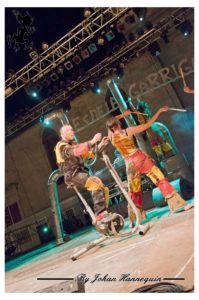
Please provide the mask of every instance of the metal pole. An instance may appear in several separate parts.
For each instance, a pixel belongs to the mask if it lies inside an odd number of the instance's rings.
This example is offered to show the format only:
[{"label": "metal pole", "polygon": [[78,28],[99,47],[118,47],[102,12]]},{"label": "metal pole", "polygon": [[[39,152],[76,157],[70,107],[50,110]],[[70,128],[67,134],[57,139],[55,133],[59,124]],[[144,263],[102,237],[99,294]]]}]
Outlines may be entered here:
[{"label": "metal pole", "polygon": [[63,229],[61,212],[59,198],[57,187],[57,180],[64,175],[57,169],[50,174],[48,181],[48,186],[49,196],[51,203],[51,208],[53,213],[55,226],[56,241],[57,245],[63,244],[64,242],[64,233]]}]

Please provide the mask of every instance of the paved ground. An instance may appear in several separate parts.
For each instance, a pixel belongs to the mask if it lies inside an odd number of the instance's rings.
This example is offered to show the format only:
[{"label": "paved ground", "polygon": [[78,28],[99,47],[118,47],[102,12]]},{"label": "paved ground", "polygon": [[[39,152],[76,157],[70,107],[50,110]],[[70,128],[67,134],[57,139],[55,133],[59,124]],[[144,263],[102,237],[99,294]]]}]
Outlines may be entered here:
[{"label": "paved ground", "polygon": [[[135,281],[135,278],[150,278],[154,280],[163,280],[163,278],[184,278],[184,280],[173,281],[188,288],[193,287],[194,277],[194,209],[176,214],[170,214],[167,207],[162,208],[157,208],[147,212],[151,228],[145,236],[140,236],[136,235],[124,238],[112,238],[105,242],[100,246],[94,248],[74,262],[70,260],[71,254],[85,246],[85,244],[100,236],[92,227],[81,233],[74,235],[72,240],[56,248],[53,242],[50,244],[7,263],[6,262],[5,291],[13,293],[20,292],[34,292],[58,283],[62,281],[38,281],[37,277],[75,277],[80,274],[86,278],[85,289],[86,293],[121,292],[129,292],[145,284],[142,282]],[[128,230],[128,220],[125,221],[125,230]],[[98,275],[98,280],[94,280],[97,273]],[[168,279],[165,281],[172,281]]]}]

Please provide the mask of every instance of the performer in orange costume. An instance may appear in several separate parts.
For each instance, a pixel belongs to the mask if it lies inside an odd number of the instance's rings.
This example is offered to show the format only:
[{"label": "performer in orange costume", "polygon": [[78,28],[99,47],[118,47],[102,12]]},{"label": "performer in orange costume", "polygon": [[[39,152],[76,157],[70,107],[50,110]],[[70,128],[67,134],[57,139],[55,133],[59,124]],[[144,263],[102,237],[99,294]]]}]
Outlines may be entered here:
[{"label": "performer in orange costume", "polygon": [[[151,146],[155,153],[158,159],[161,160],[165,158],[168,158],[174,155],[171,145],[164,139],[160,136],[159,132],[154,131],[152,127],[151,127],[146,130],[146,133],[150,142]],[[144,124],[152,117],[151,112],[146,102],[138,100],[137,110],[142,113],[144,113],[148,115],[149,116],[147,116],[143,114],[139,114],[137,115],[139,124]]]},{"label": "performer in orange costume", "polygon": [[[141,191],[141,182],[140,175],[144,174],[148,176],[156,186],[158,186],[168,204],[171,211],[176,212],[178,209],[183,208],[186,210],[190,209],[192,205],[187,204],[181,197],[174,188],[168,181],[168,180],[161,171],[154,163],[154,162],[146,153],[141,150],[137,148],[132,137],[148,129],[156,120],[160,114],[160,113],[168,111],[168,107],[163,107],[157,111],[155,115],[146,123],[141,125],[129,127],[125,131],[121,127],[120,121],[116,118],[112,118],[107,121],[106,126],[108,130],[108,136],[112,143],[114,147],[118,150],[125,160],[127,172],[128,180],[129,193],[131,198],[138,209],[140,213],[141,218],[144,219],[145,215],[143,208],[143,203]],[[135,217],[130,208],[128,206],[130,221],[133,223]]]}]

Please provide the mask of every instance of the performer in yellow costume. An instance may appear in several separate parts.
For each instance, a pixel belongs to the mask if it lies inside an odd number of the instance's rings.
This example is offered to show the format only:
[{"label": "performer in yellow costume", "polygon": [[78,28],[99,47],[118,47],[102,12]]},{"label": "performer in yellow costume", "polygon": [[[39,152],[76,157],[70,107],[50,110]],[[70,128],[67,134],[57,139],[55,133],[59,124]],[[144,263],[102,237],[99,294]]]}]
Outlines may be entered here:
[{"label": "performer in yellow costume", "polygon": [[[145,215],[143,208],[143,203],[141,191],[141,182],[140,175],[143,174],[147,175],[152,181],[160,190],[164,196],[168,204],[171,211],[176,212],[178,209],[183,208],[187,210],[193,206],[188,204],[181,198],[181,197],[174,188],[168,181],[168,180],[161,171],[154,163],[154,162],[146,153],[139,149],[137,147],[132,137],[148,129],[156,120],[160,114],[160,113],[168,111],[168,107],[164,107],[159,109],[155,115],[146,123],[141,125],[129,127],[125,131],[121,127],[120,121],[116,118],[112,118],[107,121],[106,126],[108,130],[108,136],[111,141],[113,145],[120,153],[123,157],[125,161],[128,179],[129,194],[132,200],[138,209],[140,213],[141,218],[144,219]],[[133,223],[135,217],[129,206],[128,206],[130,221]]]},{"label": "performer in yellow costume", "polygon": [[[70,185],[73,184],[78,187],[84,187],[91,192],[94,204],[94,210],[97,221],[102,221],[106,217],[108,217],[108,213],[106,210],[106,203],[108,203],[109,190],[103,183],[100,178],[94,176],[90,176],[87,168],[85,167],[83,159],[84,157],[93,158],[92,146],[101,140],[101,133],[97,133],[91,140],[83,143],[78,144],[74,138],[75,134],[73,128],[69,125],[65,125],[60,128],[61,141],[58,142],[55,148],[56,157],[58,166],[61,172],[63,172],[66,185]],[[100,143],[97,147],[100,148]]]}]

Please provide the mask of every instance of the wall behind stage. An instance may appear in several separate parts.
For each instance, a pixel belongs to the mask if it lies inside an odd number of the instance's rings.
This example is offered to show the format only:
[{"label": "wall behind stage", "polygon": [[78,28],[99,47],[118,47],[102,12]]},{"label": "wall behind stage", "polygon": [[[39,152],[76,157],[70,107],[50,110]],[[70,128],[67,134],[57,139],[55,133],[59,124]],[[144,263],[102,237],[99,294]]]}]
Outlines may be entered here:
[{"label": "wall behind stage", "polygon": [[[160,42],[161,54],[157,57],[153,57],[147,52],[141,54],[130,63],[125,66],[125,73],[123,78],[118,81],[118,85],[131,97],[135,105],[137,96],[148,103],[153,113],[163,105],[167,105],[171,107],[185,108],[189,111],[186,113],[179,113],[169,112],[160,116],[158,121],[164,123],[169,129],[180,152],[184,153],[189,163],[193,166],[194,157],[193,154],[194,145],[193,128],[194,128],[193,119],[194,97],[183,92],[182,80],[179,77],[178,70],[179,64],[187,74],[185,78],[190,87],[193,88],[193,50],[193,34],[185,39],[179,31],[174,31],[169,36],[170,43],[166,44],[162,41]],[[18,197],[23,218],[27,217],[48,207],[49,203],[47,187],[47,180],[52,170],[42,143],[42,135],[43,129],[41,124],[37,124],[14,138],[6,144],[6,171],[5,169],[6,184],[17,183],[18,189]],[[77,136],[80,141],[90,140],[96,132],[101,132],[106,135],[105,123],[109,116],[106,116],[101,119],[93,122],[108,111],[105,101],[107,90],[106,82],[108,77],[101,83],[102,93],[98,95],[94,94],[90,91],[85,93],[73,100],[71,104],[72,108],[68,114],[71,123],[77,131]],[[59,187],[59,193],[61,201],[68,197],[68,192],[62,183]],[[93,168],[93,172],[104,167],[103,162],[99,160]],[[112,161],[114,157],[112,145],[108,150]],[[61,124],[57,121],[54,125],[54,129],[58,129]],[[86,127],[82,130],[79,130],[82,126]],[[5,199],[10,199],[8,194]]]}]

